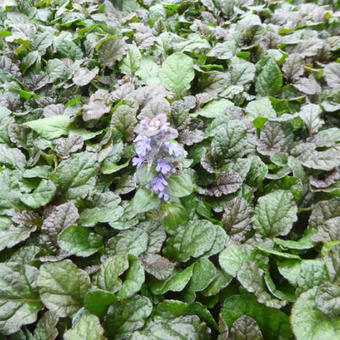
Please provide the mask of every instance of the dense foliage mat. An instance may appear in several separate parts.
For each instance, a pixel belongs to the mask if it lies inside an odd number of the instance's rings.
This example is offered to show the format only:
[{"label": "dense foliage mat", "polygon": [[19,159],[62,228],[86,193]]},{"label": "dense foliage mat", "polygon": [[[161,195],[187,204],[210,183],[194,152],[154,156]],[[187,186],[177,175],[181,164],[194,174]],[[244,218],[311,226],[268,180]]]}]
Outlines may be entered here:
[{"label": "dense foliage mat", "polygon": [[340,119],[340,14],[338,0],[293,1],[231,0],[129,0],[125,1],[53,0],[2,0],[0,11],[0,326],[1,339],[53,340],[110,339],[157,340],[198,339],[265,339],[334,340],[340,338]]}]

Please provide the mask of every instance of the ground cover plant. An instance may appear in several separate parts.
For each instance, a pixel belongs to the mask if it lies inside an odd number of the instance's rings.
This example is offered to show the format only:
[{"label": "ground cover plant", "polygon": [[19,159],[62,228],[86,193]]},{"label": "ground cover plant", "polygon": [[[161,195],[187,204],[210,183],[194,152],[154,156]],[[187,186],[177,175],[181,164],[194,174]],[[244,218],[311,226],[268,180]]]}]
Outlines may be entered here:
[{"label": "ground cover plant", "polygon": [[224,0],[129,0],[125,1],[53,0],[2,0],[0,12],[0,339],[18,340],[89,339],[175,340],[180,339],[263,339],[334,340],[340,338],[340,119],[340,5],[336,0],[300,1]]}]

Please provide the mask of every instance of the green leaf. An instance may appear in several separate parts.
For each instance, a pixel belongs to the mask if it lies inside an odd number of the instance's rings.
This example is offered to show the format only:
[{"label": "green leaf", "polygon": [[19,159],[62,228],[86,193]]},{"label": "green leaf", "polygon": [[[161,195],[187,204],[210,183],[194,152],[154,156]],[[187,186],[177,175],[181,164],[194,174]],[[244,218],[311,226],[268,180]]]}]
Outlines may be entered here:
[{"label": "green leaf", "polygon": [[240,268],[237,274],[237,278],[241,285],[250,292],[254,294],[259,302],[267,306],[268,307],[281,309],[280,308],[286,305],[286,301],[282,301],[278,300],[273,297],[267,292],[266,285],[264,279],[264,270],[260,269],[256,262],[245,262]]},{"label": "green leaf", "polygon": [[17,168],[21,170],[23,170],[26,164],[26,158],[24,154],[18,149],[14,148],[10,148],[3,144],[1,144],[0,147],[0,164],[10,165],[12,167]]},{"label": "green leaf", "polygon": [[224,125],[220,127],[220,128],[214,137],[211,143],[211,155],[217,158],[221,157],[223,159],[231,159],[239,157],[243,154],[246,143],[246,126],[240,121],[235,120],[231,120]]},{"label": "green leaf", "polygon": [[255,214],[253,220],[254,227],[261,235],[269,237],[280,235],[287,235],[290,231],[294,223],[297,219],[297,208],[292,195],[289,191],[282,190],[278,190],[264,196],[260,197],[255,208]]},{"label": "green leaf", "polygon": [[313,104],[308,104],[301,107],[300,117],[304,122],[306,124],[309,131],[309,135],[312,136],[312,134],[318,132],[319,129],[323,126],[324,122],[320,117],[322,111],[319,105]]},{"label": "green leaf", "polygon": [[340,289],[339,285],[330,283],[331,282],[326,282],[317,288],[315,302],[317,309],[319,310],[331,318],[340,316]]},{"label": "green leaf", "polygon": [[17,332],[23,325],[34,323],[37,319],[37,314],[42,308],[37,289],[37,282],[39,271],[35,267],[9,262],[11,263],[0,263],[0,333],[7,335]]},{"label": "green leaf", "polygon": [[136,71],[136,75],[141,78],[143,82],[147,85],[158,84],[160,83],[160,79],[158,77],[160,69],[160,68],[157,64],[153,59],[152,57],[148,56],[143,56],[140,61],[140,66],[138,70]]},{"label": "green leaf", "polygon": [[118,299],[126,299],[131,297],[138,292],[141,288],[145,280],[145,275],[141,260],[129,254],[129,268],[125,277],[125,279],[120,290],[117,294]]},{"label": "green leaf", "polygon": [[340,337],[340,318],[330,318],[325,314],[318,310],[315,304],[315,298],[317,290],[317,286],[305,292],[302,293],[293,306],[291,314],[291,323],[294,334],[298,340],[311,339],[336,339]]},{"label": "green leaf", "polygon": [[148,242],[148,236],[147,232],[143,230],[138,228],[134,228],[121,232],[114,237],[109,240],[107,244],[107,248],[108,252],[112,255],[122,253],[129,254],[133,255],[137,257],[141,254],[147,250]]},{"label": "green leaf", "polygon": [[126,55],[120,63],[120,69],[122,73],[127,75],[131,77],[133,77],[137,70],[140,68],[141,54],[139,50],[136,45],[132,44],[131,43],[128,47]]},{"label": "green leaf", "polygon": [[291,339],[292,335],[289,322],[289,318],[286,314],[279,310],[267,307],[257,302],[255,296],[251,294],[243,294],[241,295],[234,295],[225,299],[222,309],[222,316],[229,328],[240,316],[246,315],[254,319],[259,325],[265,339],[272,340],[287,340]]},{"label": "green leaf", "polygon": [[214,243],[216,236],[216,229],[212,223],[208,221],[200,220],[190,221],[187,225],[180,226],[177,230],[175,235],[169,238],[163,253],[169,258],[178,261],[183,262],[188,261],[190,257],[196,258],[202,255],[211,249]]},{"label": "green leaf", "polygon": [[255,84],[256,88],[256,92],[262,96],[269,96],[267,95],[274,96],[279,94],[281,87],[283,82],[282,77],[280,70],[275,61],[271,57],[262,68],[261,71],[257,77]]},{"label": "green leaf", "polygon": [[262,340],[263,338],[261,331],[256,321],[252,318],[246,315],[244,315],[239,318],[235,320],[230,331],[230,339],[233,340],[249,339],[256,340]]},{"label": "green leaf", "polygon": [[87,257],[93,254],[103,247],[102,237],[86,228],[78,226],[70,226],[61,232],[58,237],[58,245],[64,250],[74,255],[83,257]]},{"label": "green leaf", "polygon": [[53,340],[57,337],[58,333],[56,326],[59,320],[59,319],[55,313],[50,311],[46,311],[42,317],[39,320],[35,329],[34,333],[32,337],[29,337],[29,340]]},{"label": "green leaf", "polygon": [[211,332],[204,322],[203,322],[195,315],[189,315],[187,316],[181,316],[177,318],[169,320],[160,321],[153,323],[145,330],[133,333],[131,340],[157,340],[161,337],[163,339],[211,339]]},{"label": "green leaf", "polygon": [[189,282],[193,272],[193,265],[179,272],[176,269],[173,273],[168,279],[164,280],[158,280],[154,279],[149,282],[149,286],[152,293],[156,295],[162,295],[169,291],[171,291],[178,292],[183,290],[184,288],[188,283]]},{"label": "green leaf", "polygon": [[55,82],[57,79],[62,78],[64,77],[66,73],[66,69],[64,63],[59,59],[49,59],[47,63],[46,71],[51,81],[51,82]]},{"label": "green leaf", "polygon": [[68,159],[61,162],[55,171],[51,176],[52,181],[54,182],[57,187],[58,191],[66,193],[66,197],[71,198],[76,198],[80,196],[86,195],[88,191],[93,185],[91,179],[93,180],[98,170],[99,165],[97,161],[97,155],[93,153],[83,152],[72,155],[69,159]]},{"label": "green leaf", "polygon": [[184,91],[190,88],[190,84],[193,79],[195,75],[193,67],[193,60],[188,56],[182,53],[177,52],[166,58],[166,60],[164,61],[161,69],[159,75],[161,81],[165,86],[167,90],[176,92],[178,96],[182,95]]},{"label": "green leaf", "polygon": [[139,188],[131,202],[132,208],[135,213],[143,213],[156,208],[159,206],[159,199],[157,195],[153,195],[151,191],[147,189],[141,188]]},{"label": "green leaf", "polygon": [[206,105],[199,111],[196,113],[190,115],[194,117],[200,116],[208,118],[216,118],[221,116],[225,116],[225,113],[226,109],[233,106],[232,102],[226,99],[221,99],[213,101],[212,101]]},{"label": "green leaf", "polygon": [[117,301],[117,297],[114,294],[104,290],[98,289],[90,289],[86,294],[84,300],[84,307],[91,313],[103,319],[106,313],[109,306],[113,303]]},{"label": "green leaf", "polygon": [[40,268],[40,275],[38,281],[40,295],[41,299],[45,306],[51,310],[56,312],[58,316],[62,317],[71,316],[77,312],[82,306],[84,297],[90,286],[90,280],[88,274],[79,268],[69,260],[65,260],[60,262],[43,264]]},{"label": "green leaf", "polygon": [[64,337],[65,340],[77,340],[81,339],[92,340],[105,340],[104,333],[104,329],[103,329],[97,316],[89,314],[82,316],[80,320],[76,324],[73,328],[65,332]]},{"label": "green leaf", "polygon": [[266,119],[276,118],[276,112],[273,107],[268,97],[264,97],[259,99],[249,102],[245,110],[247,116],[254,120],[260,117],[261,118],[268,118]]},{"label": "green leaf", "polygon": [[43,179],[39,184],[37,188],[30,194],[23,194],[20,200],[24,203],[31,208],[36,209],[43,206],[47,204],[51,201],[55,194],[56,190],[56,188],[53,182],[49,180]]},{"label": "green leaf", "polygon": [[324,151],[310,150],[312,151],[302,153],[298,158],[298,159],[304,167],[316,170],[330,171],[340,165],[340,147],[337,146]]},{"label": "green leaf", "polygon": [[230,74],[230,76],[231,84],[236,85],[244,85],[250,82],[254,79],[256,70],[255,65],[242,59],[237,57],[233,57],[231,60],[231,65],[229,70]]},{"label": "green leaf", "polygon": [[114,65],[116,61],[120,61],[126,53],[127,45],[125,42],[117,38],[109,38],[100,44],[100,46],[98,49],[98,59],[100,63],[104,66],[111,67],[111,69]]},{"label": "green leaf", "polygon": [[29,228],[22,226],[16,226],[9,224],[8,226],[4,225],[4,221],[0,219],[2,226],[1,224],[0,231],[0,251],[6,248],[11,248],[15,246],[17,244],[27,239],[30,235],[35,229],[36,228]]},{"label": "green leaf", "polygon": [[118,277],[122,274],[128,269],[129,265],[128,259],[127,255],[119,254],[108,258],[105,262],[101,264],[99,272],[96,274],[94,282],[98,288],[114,293],[120,290],[122,285],[122,280]]},{"label": "green leaf", "polygon": [[152,312],[152,304],[150,300],[146,297],[137,295],[132,298],[127,299],[122,302],[117,302],[112,304],[109,308],[104,320],[104,325],[110,337],[117,339],[125,338],[130,335],[134,331],[140,329],[144,326],[146,320]]},{"label": "green leaf", "polygon": [[161,212],[162,223],[165,230],[170,234],[172,234],[177,229],[179,225],[186,222],[188,217],[187,213],[184,207],[180,204],[178,204],[170,202],[171,203],[166,203],[162,204],[160,208]]},{"label": "green leaf", "polygon": [[332,62],[334,63],[329,63],[329,64],[325,66],[323,75],[328,85],[333,88],[338,88],[340,85],[340,64],[338,63]]},{"label": "green leaf", "polygon": [[172,176],[167,180],[168,182],[168,186],[166,190],[169,195],[175,197],[184,197],[190,195],[194,189],[194,186],[192,173],[186,171],[181,173],[181,175],[177,176]]},{"label": "green leaf", "polygon": [[220,253],[219,258],[219,263],[222,269],[228,274],[235,278],[242,265],[248,262],[253,262],[257,263],[260,268],[266,269],[268,261],[268,258],[262,254],[254,247],[250,245],[244,244],[237,245],[233,244],[226,248]]},{"label": "green leaf", "polygon": [[67,135],[69,130],[70,122],[68,117],[63,115],[55,115],[50,117],[31,121],[23,124],[24,126],[28,126],[40,135],[40,136],[49,140],[55,139],[63,135]]},{"label": "green leaf", "polygon": [[329,279],[329,277],[326,266],[323,260],[319,259],[309,260],[295,261],[289,260],[283,261],[278,263],[278,267],[280,274],[288,280],[292,285],[297,287],[297,292],[300,293],[320,284]]}]

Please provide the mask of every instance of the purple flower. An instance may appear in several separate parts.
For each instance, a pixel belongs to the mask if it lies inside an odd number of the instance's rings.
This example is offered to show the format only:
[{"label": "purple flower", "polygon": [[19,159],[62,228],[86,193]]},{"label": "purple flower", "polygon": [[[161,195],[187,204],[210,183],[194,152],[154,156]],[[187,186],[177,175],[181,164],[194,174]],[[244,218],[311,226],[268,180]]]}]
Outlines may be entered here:
[{"label": "purple flower", "polygon": [[159,176],[155,178],[151,181],[152,186],[152,190],[157,193],[163,192],[168,184],[166,180],[161,176]]},{"label": "purple flower", "polygon": [[173,143],[165,143],[165,145],[168,149],[169,154],[173,156],[177,157],[181,156],[183,152],[182,148]]},{"label": "purple flower", "polygon": [[164,192],[160,192],[158,195],[158,197],[162,199],[162,198],[166,201],[168,201],[170,197],[170,196],[163,191]]},{"label": "purple flower", "polygon": [[141,165],[144,161],[145,160],[139,157],[134,157],[132,160],[132,165],[137,167]]},{"label": "purple flower", "polygon": [[138,140],[136,144],[136,152],[139,157],[143,157],[146,156],[147,152],[151,151],[152,150],[151,143],[151,139],[142,136],[138,136],[135,140],[139,139]]},{"label": "purple flower", "polygon": [[156,170],[157,172],[161,172],[164,175],[168,174],[171,170],[171,168],[169,164],[165,161],[158,161],[157,164]]}]

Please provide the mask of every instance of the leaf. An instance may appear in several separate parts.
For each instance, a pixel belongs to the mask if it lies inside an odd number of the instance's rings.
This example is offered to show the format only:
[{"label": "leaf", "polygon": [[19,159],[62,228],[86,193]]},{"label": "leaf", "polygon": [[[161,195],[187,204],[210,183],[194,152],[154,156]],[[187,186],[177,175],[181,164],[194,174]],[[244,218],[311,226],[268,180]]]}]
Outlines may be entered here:
[{"label": "leaf", "polygon": [[20,169],[22,172],[26,164],[26,158],[24,154],[18,149],[14,148],[10,148],[3,144],[0,144],[0,164],[10,165],[11,167]]},{"label": "leaf", "polygon": [[309,152],[302,153],[298,158],[298,159],[304,167],[310,168],[315,170],[319,170],[330,171],[340,165],[340,147],[336,146],[338,147],[331,148],[325,151],[319,151],[313,150]]},{"label": "leaf", "polygon": [[133,298],[127,299],[123,302],[118,302],[111,304],[105,317],[104,321],[104,325],[110,337],[121,338],[125,338],[129,335],[134,331],[140,329],[144,326],[146,320],[152,312],[152,303],[148,298],[143,296],[135,295]]},{"label": "leaf", "polygon": [[90,83],[97,75],[99,71],[99,68],[97,67],[93,68],[95,69],[90,70],[87,68],[80,68],[74,72],[73,79],[73,81],[76,85],[80,86],[84,86]]},{"label": "leaf", "polygon": [[176,52],[170,56],[164,61],[161,69],[159,75],[161,81],[165,86],[167,90],[176,92],[178,96],[181,96],[185,90],[187,90],[190,86],[191,81],[194,79],[195,74],[193,68],[193,60],[186,55],[182,53]]},{"label": "leaf", "polygon": [[248,262],[254,262],[258,264],[259,268],[264,269],[266,268],[268,262],[268,258],[259,252],[256,248],[251,245],[245,244],[241,244],[237,245],[233,244],[226,248],[220,253],[219,258],[219,263],[222,269],[228,274],[236,278],[238,272],[242,266],[244,264]]},{"label": "leaf", "polygon": [[66,74],[66,69],[64,64],[61,60],[57,59],[49,59],[47,63],[46,71],[48,75],[51,82],[54,82],[60,78],[63,78]]},{"label": "leaf", "polygon": [[212,223],[207,221],[201,220],[190,221],[186,226],[180,226],[177,230],[177,234],[169,238],[164,250],[164,254],[169,258],[178,261],[183,262],[187,261],[191,257],[197,258],[205,253],[211,249],[214,243],[216,235],[216,229]]},{"label": "leaf", "polygon": [[331,318],[339,317],[340,313],[340,288],[338,285],[327,282],[317,288],[315,299],[315,303],[318,310],[322,312]]},{"label": "leaf", "polygon": [[255,213],[253,220],[254,228],[263,236],[271,237],[281,235],[287,235],[290,231],[294,223],[297,219],[297,208],[292,195],[289,191],[282,190],[278,190],[259,198],[258,202],[255,208]]},{"label": "leaf", "polygon": [[84,299],[84,306],[86,310],[95,315],[96,315],[102,319],[103,319],[106,314],[108,308],[112,303],[117,301],[117,297],[114,294],[104,290],[91,288],[92,289],[87,292]]},{"label": "leaf", "polygon": [[261,331],[256,321],[252,318],[246,315],[244,315],[235,320],[232,327],[230,331],[230,340],[238,340],[245,339],[258,340],[262,340],[263,338]]},{"label": "leaf", "polygon": [[242,185],[243,181],[240,175],[232,170],[228,170],[221,175],[220,175],[217,181],[216,185],[211,188],[208,189],[208,195],[211,196],[220,197],[223,195],[228,195],[235,192],[239,190]]},{"label": "leaf", "polygon": [[46,139],[51,140],[55,139],[63,135],[67,135],[69,130],[70,124],[69,117],[62,115],[56,115],[51,117],[30,121],[22,125],[29,127],[34,130],[37,134]]},{"label": "leaf", "polygon": [[280,70],[275,62],[271,57],[268,60],[262,68],[261,71],[257,77],[255,84],[256,88],[256,92],[262,96],[269,96],[267,95],[274,96],[279,94],[281,87],[283,82],[282,77]]},{"label": "leaf", "polygon": [[158,280],[154,279],[149,282],[149,286],[152,293],[156,295],[162,295],[169,291],[179,292],[183,290],[190,280],[193,272],[193,265],[192,265],[181,271],[175,270],[170,277],[165,280]]},{"label": "leaf", "polygon": [[187,316],[181,316],[177,318],[169,320],[161,320],[157,322],[151,324],[146,330],[135,332],[131,339],[134,340],[145,340],[143,339],[158,340],[160,335],[165,339],[206,339],[210,339],[211,335],[210,329],[195,315],[189,315]]},{"label": "leaf", "polygon": [[159,205],[159,199],[157,195],[153,195],[151,191],[143,188],[139,188],[136,193],[131,203],[133,211],[136,213],[142,213],[157,208]]},{"label": "leaf", "polygon": [[190,195],[194,189],[193,177],[191,173],[187,171],[183,171],[179,176],[172,176],[166,181],[168,181],[168,185],[166,190],[169,195],[175,197],[184,197]]},{"label": "leaf", "polygon": [[120,290],[122,285],[122,280],[118,277],[122,274],[128,269],[129,265],[128,259],[127,255],[119,254],[106,259],[105,261],[100,267],[99,271],[95,277],[95,283],[98,288],[114,293]]},{"label": "leaf", "polygon": [[297,339],[336,339],[340,336],[339,325],[339,318],[335,318],[331,319],[326,315],[317,309],[315,303],[315,298],[317,287],[315,287],[301,294],[293,306],[291,316],[291,321],[293,332]]},{"label": "leaf", "polygon": [[113,128],[117,130],[125,139],[125,140],[130,141],[133,139],[133,132],[135,127],[137,123],[136,114],[136,110],[134,107],[127,105],[121,105],[113,113],[111,123]]},{"label": "leaf", "polygon": [[83,145],[84,145],[84,141],[82,137],[77,135],[71,135],[66,138],[60,138],[55,141],[55,151],[58,155],[59,157],[64,158],[68,158],[72,152],[73,153],[74,153],[82,149]]},{"label": "leaf", "polygon": [[128,230],[121,232],[112,238],[108,240],[107,246],[109,253],[113,255],[121,253],[129,254],[133,255],[137,257],[143,253],[147,250],[148,242],[148,234],[144,230],[137,228]]},{"label": "leaf", "polygon": [[120,64],[120,69],[122,73],[127,75],[131,77],[133,77],[137,70],[140,68],[141,54],[139,50],[136,45],[132,44],[131,43],[128,47],[126,55],[123,59]]},{"label": "leaf", "polygon": [[58,239],[58,245],[64,250],[71,254],[78,256],[86,257],[96,253],[99,249],[103,247],[102,238],[101,236],[91,231],[87,228],[82,227],[78,226],[71,226],[66,228],[59,234]]},{"label": "leaf", "polygon": [[143,56],[140,61],[140,65],[139,69],[135,72],[136,75],[141,78],[143,82],[147,85],[158,84],[160,83],[160,79],[158,77],[160,69],[160,68],[153,59],[152,57],[148,56]]},{"label": "leaf", "polygon": [[293,84],[296,89],[305,94],[310,95],[320,94],[322,92],[322,88],[321,87],[317,82],[314,77],[314,76],[311,75],[307,78],[300,78],[297,82]]},{"label": "leaf", "polygon": [[54,196],[56,192],[56,188],[53,182],[49,180],[43,179],[39,184],[37,188],[30,194],[23,194],[20,200],[24,203],[31,208],[36,209],[43,206],[47,204],[51,201]]},{"label": "leaf", "polygon": [[297,79],[304,74],[303,63],[303,57],[297,53],[293,53],[288,56],[283,65],[282,70],[286,78],[291,79],[289,80]]},{"label": "leaf", "polygon": [[150,274],[159,280],[165,280],[169,278],[172,274],[175,266],[175,263],[172,262],[168,260],[168,259],[157,254],[146,254],[141,256],[142,263],[146,272]]},{"label": "leaf", "polygon": [[278,267],[280,273],[284,277],[294,286],[298,287],[297,292],[300,293],[320,284],[329,279],[329,278],[325,263],[320,259],[316,259],[314,260],[308,260],[296,261],[288,260],[279,262]]},{"label": "leaf", "polygon": [[233,57],[231,60],[231,65],[229,70],[230,74],[231,82],[234,85],[244,85],[250,82],[254,79],[256,70],[254,64],[248,62],[243,59],[237,57]]},{"label": "leaf", "polygon": [[206,105],[199,111],[196,113],[190,115],[193,117],[200,116],[208,118],[216,118],[220,116],[224,116],[227,108],[232,107],[233,107],[233,103],[230,101],[226,99],[218,99],[220,100],[216,100],[212,101]]},{"label": "leaf", "polygon": [[108,91],[100,89],[93,93],[90,97],[89,103],[84,105],[83,107],[83,111],[82,116],[84,121],[99,120],[105,113],[109,113],[111,109],[111,102],[109,98],[109,94]]},{"label": "leaf", "polygon": [[145,281],[145,277],[144,268],[142,264],[141,260],[129,254],[129,268],[125,277],[125,279],[120,290],[117,294],[118,299],[125,299],[129,298],[133,296],[138,292],[139,292],[141,288]]},{"label": "leaf", "polygon": [[340,85],[340,64],[338,63],[332,62],[334,63],[329,63],[329,64],[325,66],[324,70],[323,75],[328,85],[332,88],[338,88]]},{"label": "leaf", "polygon": [[308,105],[304,105],[301,109],[300,116],[307,126],[310,136],[312,136],[312,134],[316,132],[323,126],[324,122],[323,120],[319,118],[320,115],[322,111],[318,105],[312,104],[306,104]]},{"label": "leaf", "polygon": [[239,157],[243,154],[246,143],[246,126],[240,121],[234,120],[229,121],[218,130],[211,143],[211,153],[213,157],[221,157],[224,159],[231,159]]},{"label": "leaf", "polygon": [[246,315],[254,319],[259,325],[265,339],[272,340],[289,340],[293,336],[290,328],[289,319],[286,314],[279,310],[267,307],[257,302],[255,296],[252,294],[243,294],[241,295],[233,295],[225,299],[221,312],[223,317],[229,328],[239,318],[244,315]]},{"label": "leaf", "polygon": [[127,45],[125,42],[117,38],[109,38],[100,44],[99,48],[97,48],[98,50],[98,59],[101,65],[112,68],[114,65],[116,61],[120,61],[126,53]]},{"label": "leaf", "polygon": [[268,118],[266,119],[276,118],[276,112],[273,107],[268,97],[265,97],[249,102],[245,110],[246,114],[253,120],[254,120],[260,117],[261,118]]},{"label": "leaf", "polygon": [[75,198],[81,196],[85,196],[92,185],[90,180],[93,179],[97,172],[99,165],[97,162],[97,155],[93,153],[82,152],[73,155],[68,159],[62,161],[51,176],[51,180],[55,183],[58,191],[66,193],[66,197],[71,198]]},{"label": "leaf", "polygon": [[280,309],[282,307],[286,305],[286,301],[281,301],[273,297],[268,293],[266,289],[266,285],[264,279],[264,271],[257,266],[256,262],[245,262],[240,268],[237,274],[237,278],[241,285],[250,292],[254,294],[259,302],[267,306],[268,307]]},{"label": "leaf", "polygon": [[82,316],[73,328],[65,332],[64,337],[65,340],[76,340],[80,339],[95,340],[105,340],[104,334],[104,330],[101,325],[98,317],[94,315],[89,314]]},{"label": "leaf", "polygon": [[0,263],[0,330],[1,333],[7,335],[15,333],[24,325],[34,323],[37,319],[37,314],[42,308],[37,289],[37,282],[39,271],[34,267],[10,262],[8,263]]},{"label": "leaf", "polygon": [[[16,226],[12,225],[6,226],[2,225],[0,228],[0,251],[1,251],[6,248],[11,248],[23,241],[26,240],[35,229],[36,228],[29,228],[22,226]],[[1,221],[2,223],[3,225],[3,221]]]},{"label": "leaf", "polygon": [[73,316],[83,304],[83,300],[86,293],[90,287],[90,280],[88,274],[79,268],[69,260],[64,260],[60,262],[43,264],[40,268],[40,275],[38,281],[40,297],[45,306],[51,310],[56,312],[59,317]]},{"label": "leaf", "polygon": [[226,230],[228,235],[235,241],[243,241],[247,234],[252,228],[252,222],[253,210],[247,201],[240,197],[237,197],[230,201],[224,211],[222,221],[222,227]]},{"label": "leaf", "polygon": [[55,313],[50,311],[46,311],[42,317],[39,320],[35,329],[33,336],[28,339],[31,340],[53,340],[57,337],[58,333],[56,326],[59,320],[59,319]]},{"label": "leaf", "polygon": [[257,146],[257,150],[260,154],[265,155],[273,155],[273,154],[281,151],[283,146],[285,142],[285,134],[281,128],[280,123],[276,122],[268,121],[265,125],[260,135],[260,139],[256,141]]}]

